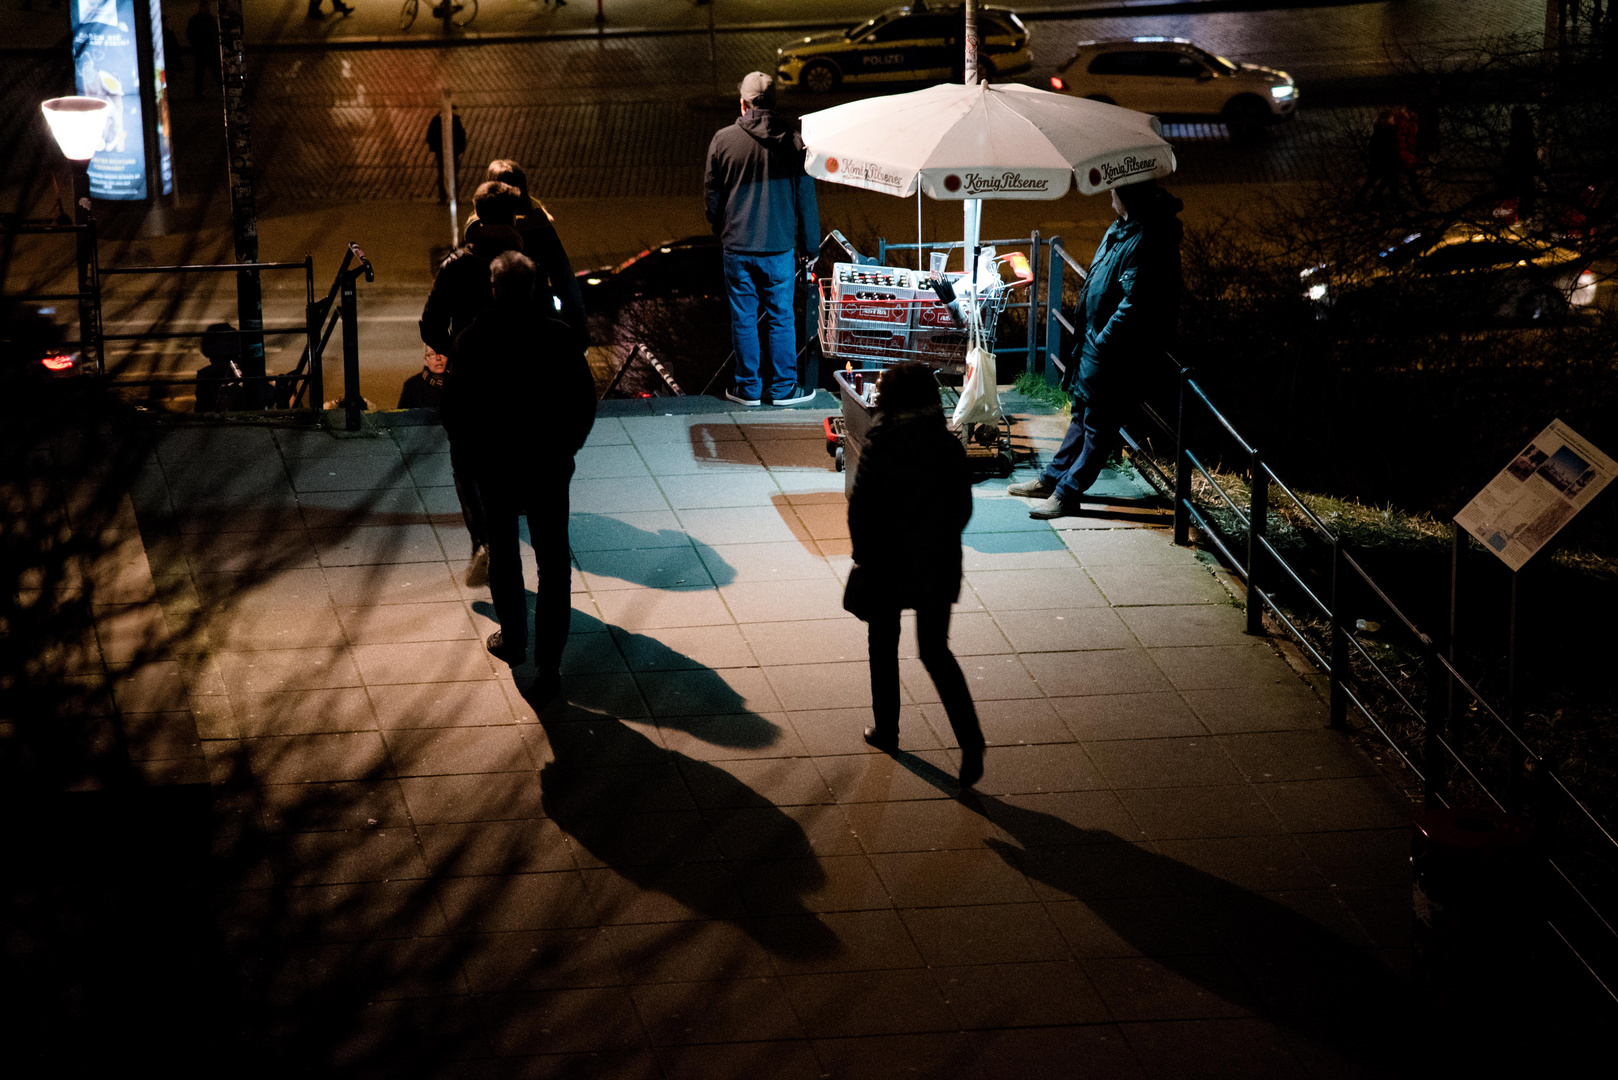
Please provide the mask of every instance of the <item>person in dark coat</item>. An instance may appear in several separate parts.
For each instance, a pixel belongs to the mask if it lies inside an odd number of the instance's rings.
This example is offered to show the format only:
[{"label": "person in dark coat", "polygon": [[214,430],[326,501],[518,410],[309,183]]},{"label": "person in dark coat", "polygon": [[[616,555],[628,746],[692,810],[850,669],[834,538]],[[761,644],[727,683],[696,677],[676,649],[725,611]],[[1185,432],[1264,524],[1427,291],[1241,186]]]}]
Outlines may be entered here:
[{"label": "person in dark coat", "polygon": [[[445,172],[443,155],[442,118],[441,112],[435,112],[427,125],[424,141],[436,162],[435,175],[441,204],[448,204],[448,193],[444,181]],[[452,172],[455,163],[465,151],[467,140],[466,132],[456,109],[452,105]]]},{"label": "person in dark coat", "polygon": [[[725,393],[728,399],[746,406],[759,406],[766,398],[775,406],[794,405],[811,399],[815,389],[798,387],[796,325],[792,306],[798,253],[806,256],[819,250],[819,220],[813,179],[804,172],[804,143],[792,123],[774,113],[775,93],[772,77],[753,71],[739,85],[741,117],[712,137],[704,180],[706,217],[721,242],[736,361],[733,388]],[[760,330],[767,341],[770,377],[767,387],[761,374]]]},{"label": "person in dark coat", "polygon": [[221,60],[217,19],[210,9],[208,0],[199,0],[197,11],[191,15],[186,24],[186,36],[192,59],[194,96],[199,99],[205,97],[205,78],[211,76],[213,83],[218,86],[221,82]]},{"label": "person in dark coat", "polygon": [[1079,304],[1081,336],[1068,367],[1073,417],[1062,443],[1038,479],[1008,486],[1007,493],[1041,500],[1030,506],[1030,517],[1046,519],[1073,515],[1079,510],[1082,494],[1096,481],[1109,456],[1118,448],[1121,423],[1146,377],[1172,343],[1178,316],[1181,281],[1180,245],[1184,230],[1177,216],[1184,204],[1149,180],[1112,189],[1112,204],[1118,217],[1104,235],[1090,267]]},{"label": "person in dark coat", "polygon": [[[472,474],[485,506],[490,547],[489,584],[500,627],[485,642],[490,653],[514,667],[526,659],[528,636],[526,603],[519,546],[518,517],[525,517],[539,572],[533,641],[539,700],[548,700],[560,687],[559,667],[571,616],[571,559],[568,538],[568,492],[576,455],[593,426],[596,404],[594,382],[582,347],[570,327],[535,304],[536,265],[520,252],[507,251],[490,263],[491,302],[455,340],[444,393],[443,418],[452,448]],[[535,456],[534,410],[544,404],[546,453]]]},{"label": "person in dark coat", "polygon": [[[489,277],[491,262],[500,254],[521,249],[521,239],[513,224],[520,204],[515,189],[500,183],[486,183],[479,187],[474,201],[481,220],[468,230],[466,243],[446,257],[441,264],[419,322],[421,338],[430,351],[448,357],[456,335],[466,329],[491,300]],[[489,549],[483,511],[475,483],[452,442],[451,467],[471,545],[471,555],[463,578],[468,587],[480,587],[488,582]]]},{"label": "person in dark coat", "polygon": [[229,322],[210,324],[205,330],[200,342],[200,350],[209,363],[195,373],[195,412],[239,411],[246,408],[246,394],[243,373],[239,363],[241,348],[240,337]]},{"label": "person in dark coat", "polygon": [[[518,163],[509,159],[498,159],[488,164],[487,180],[510,185],[517,190],[520,201],[514,224],[523,241],[522,249],[535,263],[543,279],[541,285],[550,295],[553,309],[583,337],[587,336],[587,323],[582,294],[565,250],[554,225],[554,220],[541,202],[529,193],[526,173]],[[468,231],[479,218],[475,212],[467,224]]]},{"label": "person in dark coat", "polygon": [[898,656],[901,611],[914,608],[920,657],[939,694],[961,752],[960,783],[969,787],[982,776],[984,740],[967,683],[947,644],[952,604],[958,599],[962,572],[961,534],[972,513],[971,485],[964,447],[946,428],[935,375],[927,365],[907,361],[887,368],[878,379],[875,421],[861,454],[847,510],[854,562],[845,596],[845,608],[867,623],[874,725],[864,733],[866,742],[891,754],[897,749],[900,706]]},{"label": "person in dark coat", "polygon": [[424,347],[424,364],[422,370],[404,381],[396,408],[402,409],[423,408],[440,408],[443,386],[448,357],[434,351],[429,347]]}]

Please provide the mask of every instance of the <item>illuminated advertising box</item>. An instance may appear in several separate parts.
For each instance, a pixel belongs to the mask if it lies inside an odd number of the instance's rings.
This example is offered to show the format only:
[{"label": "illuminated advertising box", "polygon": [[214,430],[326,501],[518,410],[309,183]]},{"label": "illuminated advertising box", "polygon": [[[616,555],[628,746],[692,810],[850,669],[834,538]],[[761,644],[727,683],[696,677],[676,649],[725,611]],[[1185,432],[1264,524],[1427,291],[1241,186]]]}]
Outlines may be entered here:
[{"label": "illuminated advertising box", "polygon": [[[95,198],[139,202],[148,198],[148,122],[153,128],[152,149],[157,156],[157,175],[163,195],[172,193],[173,181],[160,0],[72,0],[73,51],[76,87],[80,94],[109,101],[104,149],[95,154],[88,167],[91,194]],[[143,88],[140,40],[149,41],[151,85]]]}]

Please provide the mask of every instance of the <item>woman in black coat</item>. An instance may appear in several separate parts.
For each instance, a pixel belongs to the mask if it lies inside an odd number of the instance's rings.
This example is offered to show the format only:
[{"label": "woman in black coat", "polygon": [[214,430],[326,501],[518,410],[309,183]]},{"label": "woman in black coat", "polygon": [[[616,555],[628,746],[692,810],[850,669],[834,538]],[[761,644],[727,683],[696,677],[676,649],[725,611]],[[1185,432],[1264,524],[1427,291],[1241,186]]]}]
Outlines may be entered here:
[{"label": "woman in black coat", "polygon": [[845,595],[845,608],[867,623],[874,724],[865,734],[867,743],[891,753],[897,749],[899,706],[898,645],[902,609],[915,609],[920,657],[938,691],[961,750],[960,783],[968,787],[982,776],[984,741],[966,681],[947,644],[952,603],[958,598],[962,573],[961,534],[972,513],[972,497],[964,447],[945,427],[936,380],[928,366],[905,362],[886,369],[878,380],[876,417],[858,461],[854,486],[848,504],[854,563]]}]

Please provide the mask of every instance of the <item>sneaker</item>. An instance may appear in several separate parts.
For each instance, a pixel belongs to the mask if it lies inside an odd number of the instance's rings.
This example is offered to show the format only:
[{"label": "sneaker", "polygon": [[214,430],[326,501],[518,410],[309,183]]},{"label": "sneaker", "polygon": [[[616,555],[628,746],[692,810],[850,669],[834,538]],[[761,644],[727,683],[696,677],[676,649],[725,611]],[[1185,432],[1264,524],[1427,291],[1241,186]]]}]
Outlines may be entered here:
[{"label": "sneaker", "polygon": [[1051,519],[1078,515],[1078,505],[1065,504],[1053,495],[1033,504],[1029,510],[1029,517],[1037,519]]},{"label": "sneaker", "polygon": [[793,391],[794,396],[772,400],[771,404],[776,407],[784,407],[797,405],[809,402],[815,397],[815,389],[805,391],[795,387]]},{"label": "sneaker", "polygon": [[863,737],[867,744],[886,753],[892,754],[896,752],[898,747],[898,730],[886,731],[875,726],[865,729]]},{"label": "sneaker", "polygon": [[1006,489],[1006,494],[1013,496],[1041,499],[1048,498],[1054,491],[1054,485],[1042,476],[1032,481],[1010,484]]},{"label": "sneaker", "polygon": [[739,396],[733,390],[727,390],[724,395],[728,400],[746,407],[756,407],[762,404],[761,399],[750,399]]},{"label": "sneaker", "polygon": [[512,667],[520,666],[526,659],[526,646],[508,646],[504,641],[502,631],[497,630],[486,638],[486,648],[489,653]]},{"label": "sneaker", "polygon": [[479,588],[488,585],[489,552],[486,545],[479,545],[474,548],[465,572],[464,579],[465,585],[470,588]]}]

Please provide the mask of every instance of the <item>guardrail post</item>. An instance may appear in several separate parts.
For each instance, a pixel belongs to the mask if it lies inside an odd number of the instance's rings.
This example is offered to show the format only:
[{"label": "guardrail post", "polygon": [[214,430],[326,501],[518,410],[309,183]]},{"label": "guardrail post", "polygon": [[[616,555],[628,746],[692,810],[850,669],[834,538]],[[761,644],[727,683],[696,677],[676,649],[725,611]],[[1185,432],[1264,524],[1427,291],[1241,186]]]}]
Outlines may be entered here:
[{"label": "guardrail post", "polygon": [[[1520,572],[1512,572],[1509,599],[1509,617],[1507,655],[1507,719],[1513,735],[1520,730],[1519,658],[1518,653],[1519,590]],[[1514,737],[1509,742],[1509,770],[1507,792],[1507,808],[1510,813],[1521,814],[1523,809],[1527,762],[1525,752],[1519,739]]]},{"label": "guardrail post", "polygon": [[1267,528],[1268,504],[1268,480],[1260,453],[1255,447],[1251,456],[1247,577],[1246,634],[1263,635],[1264,602],[1260,589],[1260,565]]},{"label": "guardrail post", "polygon": [[1424,634],[1420,639],[1428,666],[1427,696],[1422,709],[1423,732],[1422,755],[1422,771],[1424,775],[1424,806],[1428,809],[1438,809],[1444,805],[1447,790],[1445,753],[1443,743],[1446,733],[1446,722],[1449,706],[1450,678],[1439,658],[1441,651],[1437,643]]},{"label": "guardrail post", "polygon": [[1343,610],[1346,591],[1343,570],[1342,540],[1338,538],[1333,541],[1332,556],[1330,606],[1330,723],[1333,728],[1345,728],[1347,721],[1347,693],[1345,682],[1348,672],[1348,642]]},{"label": "guardrail post", "polygon": [[1039,230],[1035,229],[1030,235],[1030,265],[1032,276],[1029,283],[1027,293],[1029,308],[1027,318],[1026,350],[1024,370],[1031,375],[1038,370],[1038,316],[1040,300],[1039,292],[1040,282],[1040,253],[1041,243]]},{"label": "guardrail post", "polygon": [[1186,546],[1190,541],[1189,533],[1190,527],[1189,503],[1191,496],[1191,467],[1188,441],[1188,406],[1190,371],[1189,367],[1181,367],[1180,374],[1178,413],[1176,429],[1175,480],[1175,501],[1173,521],[1173,536],[1175,545]]},{"label": "guardrail post", "polygon": [[1062,249],[1060,237],[1053,236],[1048,243],[1049,263],[1046,310],[1046,340],[1043,373],[1047,385],[1056,386],[1062,382],[1059,366],[1061,360],[1061,326],[1059,319],[1065,274],[1061,254]]},{"label": "guardrail post", "polygon": [[342,405],[346,413],[345,427],[349,432],[359,431],[361,427],[360,413],[365,409],[359,386],[359,364],[357,342],[357,303],[355,279],[358,274],[344,274],[341,292],[341,316],[343,332],[344,397]]}]

